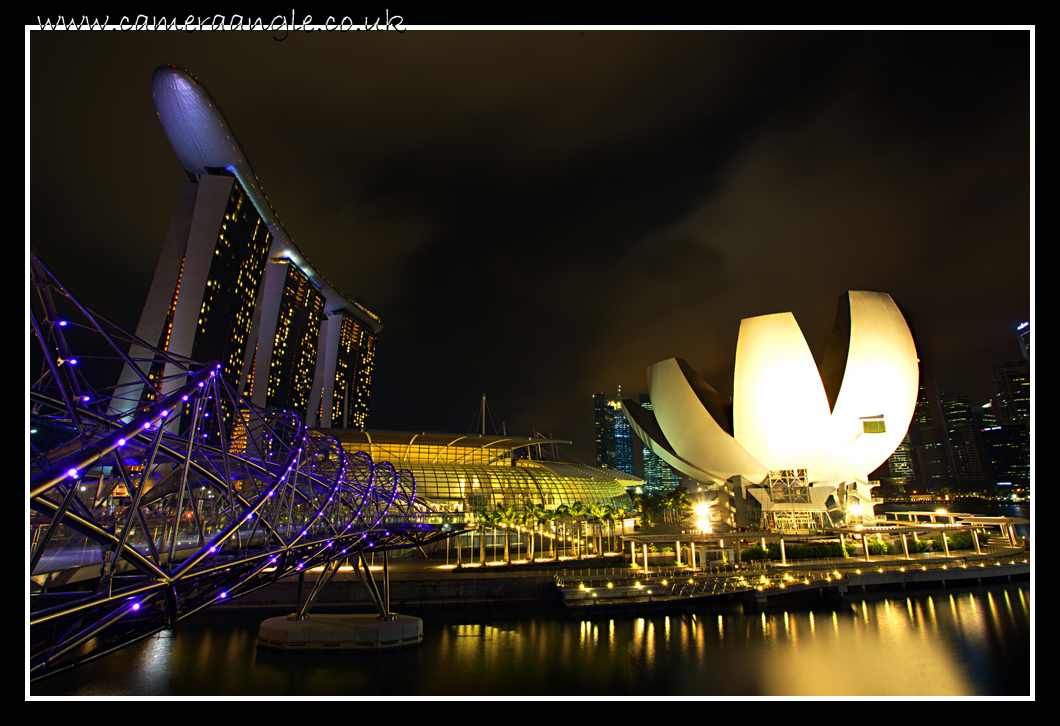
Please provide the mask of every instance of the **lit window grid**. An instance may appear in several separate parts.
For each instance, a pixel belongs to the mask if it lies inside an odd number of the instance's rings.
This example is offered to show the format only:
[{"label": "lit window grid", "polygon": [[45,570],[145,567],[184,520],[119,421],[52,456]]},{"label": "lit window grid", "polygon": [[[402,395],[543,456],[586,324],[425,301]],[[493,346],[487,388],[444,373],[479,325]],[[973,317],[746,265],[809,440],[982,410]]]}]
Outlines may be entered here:
[{"label": "lit window grid", "polygon": [[523,510],[527,501],[550,509],[579,502],[583,504],[629,504],[629,498],[624,486],[618,481],[583,478],[563,477],[544,469],[498,466],[413,466],[399,467],[409,469],[416,481],[417,495],[438,503],[456,505],[464,510],[481,506],[493,509],[498,506],[513,506]]}]

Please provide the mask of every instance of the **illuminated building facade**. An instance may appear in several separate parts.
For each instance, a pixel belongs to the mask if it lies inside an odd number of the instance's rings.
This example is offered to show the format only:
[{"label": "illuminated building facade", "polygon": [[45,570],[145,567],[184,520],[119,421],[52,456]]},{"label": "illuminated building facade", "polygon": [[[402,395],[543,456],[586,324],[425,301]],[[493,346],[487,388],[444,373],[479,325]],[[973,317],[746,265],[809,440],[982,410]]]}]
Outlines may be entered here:
[{"label": "illuminated building facade", "polygon": [[626,487],[643,483],[639,479],[616,470],[554,462],[518,458],[513,454],[520,449],[538,446],[550,440],[505,437],[432,433],[332,429],[327,432],[336,438],[347,453],[366,452],[376,461],[389,461],[397,468],[411,471],[416,483],[417,495],[451,511],[472,511],[483,508],[492,511],[501,506],[523,510],[528,502],[552,510],[561,505],[584,504],[604,504],[632,506]]},{"label": "illuminated building facade", "polygon": [[[661,491],[670,491],[681,484],[681,475],[655,454],[642,442],[641,452],[643,467],[643,477],[645,481],[645,488],[652,492]],[[650,399],[646,394],[641,394],[640,399],[640,406],[650,411],[652,407]]]},{"label": "illuminated building facade", "polygon": [[615,468],[614,414],[614,406],[603,392],[593,394],[594,416],[594,426],[596,457],[598,465],[605,468]]},{"label": "illuminated building facade", "polygon": [[1003,365],[995,366],[993,374],[996,408],[995,414],[1000,424],[1028,424],[1030,420],[1030,408],[1031,388],[1029,360],[1025,359]]},{"label": "illuminated building facade", "polygon": [[601,467],[621,471],[631,475],[635,473],[632,430],[622,412],[621,401],[621,386],[619,386],[617,400],[608,399],[603,393],[593,394],[596,450],[598,463]]},{"label": "illuminated building facade", "polygon": [[804,530],[835,524],[855,507],[872,512],[868,475],[888,459],[905,437],[916,406],[919,376],[916,348],[904,317],[887,293],[850,291],[840,297],[832,338],[819,370],[794,317],[788,312],[742,320],[737,346],[732,405],[681,359],[672,358],[647,369],[651,412],[630,401],[623,401],[624,412],[637,434],[654,453],[688,477],[704,483],[723,480],[735,496],[737,513],[754,507],[742,507],[739,500],[756,500],[766,526]]},{"label": "illuminated building facade", "polygon": [[[160,122],[189,180],[183,185],[137,331],[138,337],[172,355],[204,362],[217,361],[230,384],[260,406],[297,412],[311,427],[364,426],[367,415],[375,343],[382,326],[380,318],[354,299],[342,295],[308,262],[283,228],[226,120],[206,90],[191,75],[172,66],[162,66],[152,76],[152,94]],[[148,357],[145,349],[134,346],[118,381],[114,412],[181,387],[182,379],[161,360]]]}]

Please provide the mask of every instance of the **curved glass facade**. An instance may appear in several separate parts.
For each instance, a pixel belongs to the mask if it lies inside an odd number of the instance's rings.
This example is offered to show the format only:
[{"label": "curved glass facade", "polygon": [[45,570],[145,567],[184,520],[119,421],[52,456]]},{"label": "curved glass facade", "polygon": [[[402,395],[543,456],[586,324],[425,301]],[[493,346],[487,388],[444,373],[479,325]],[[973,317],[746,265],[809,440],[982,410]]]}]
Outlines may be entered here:
[{"label": "curved glass facade", "polygon": [[405,432],[369,432],[331,429],[323,432],[335,437],[348,453],[364,451],[375,460],[389,460],[396,468],[410,470],[416,481],[417,495],[454,511],[470,511],[479,507],[513,506],[522,509],[527,501],[551,509],[576,502],[592,504],[632,505],[625,486],[642,482],[613,477],[603,470],[527,460],[513,460],[513,450],[537,444],[537,440]]}]

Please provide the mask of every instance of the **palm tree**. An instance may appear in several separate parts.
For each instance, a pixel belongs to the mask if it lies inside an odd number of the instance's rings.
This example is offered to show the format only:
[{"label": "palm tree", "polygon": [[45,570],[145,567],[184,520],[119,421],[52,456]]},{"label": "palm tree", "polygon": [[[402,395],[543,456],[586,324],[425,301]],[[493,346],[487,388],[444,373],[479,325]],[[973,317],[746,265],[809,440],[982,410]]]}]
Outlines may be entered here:
[{"label": "palm tree", "polygon": [[602,535],[600,531],[600,526],[606,518],[606,505],[594,503],[589,506],[590,512],[596,520],[594,528],[594,543],[595,555],[599,556],[603,551]]},{"label": "palm tree", "polygon": [[[528,522],[532,524],[533,528],[530,536],[531,550],[529,558],[531,562],[535,562],[534,532],[540,525],[542,528],[547,519],[547,512],[542,504],[534,504],[528,499],[526,502],[526,510]],[[542,529],[542,545],[544,536]]]},{"label": "palm tree", "polygon": [[480,564],[484,567],[486,563],[485,542],[485,534],[487,527],[492,527],[495,522],[494,516],[484,505],[473,509],[480,531]]},{"label": "palm tree", "polygon": [[622,533],[624,536],[625,532],[624,530],[626,515],[629,513],[630,509],[624,505],[620,505],[613,507],[614,516],[622,522]]},{"label": "palm tree", "polygon": [[606,504],[604,507],[604,519],[608,525],[608,552],[614,552],[614,523],[616,516],[616,509],[610,504]]},{"label": "palm tree", "polygon": [[505,531],[505,538],[504,559],[507,564],[511,565],[510,550],[510,532],[512,527],[517,523],[518,515],[517,511],[514,505],[497,505],[495,512],[498,521],[504,525]]},{"label": "palm tree", "polygon": [[[545,522],[552,529],[559,530],[559,523],[564,515],[558,506],[555,510],[545,510]],[[553,560],[558,560],[558,551],[556,543],[557,535],[554,531],[550,537],[550,555]]]},{"label": "palm tree", "polygon": [[569,514],[573,517],[575,526],[575,541],[577,552],[577,559],[582,559],[583,549],[579,540],[581,532],[580,518],[585,516],[589,513],[589,509],[578,500],[569,506]]},{"label": "palm tree", "polygon": [[570,516],[570,507],[565,504],[561,504],[554,511],[556,519],[559,521],[563,529],[563,535],[560,540],[561,544],[565,541],[566,531],[566,526],[564,521],[566,517]]},{"label": "palm tree", "polygon": [[671,493],[671,505],[675,512],[675,517],[674,522],[681,523],[690,504],[688,497],[688,491],[683,485],[678,485]]}]

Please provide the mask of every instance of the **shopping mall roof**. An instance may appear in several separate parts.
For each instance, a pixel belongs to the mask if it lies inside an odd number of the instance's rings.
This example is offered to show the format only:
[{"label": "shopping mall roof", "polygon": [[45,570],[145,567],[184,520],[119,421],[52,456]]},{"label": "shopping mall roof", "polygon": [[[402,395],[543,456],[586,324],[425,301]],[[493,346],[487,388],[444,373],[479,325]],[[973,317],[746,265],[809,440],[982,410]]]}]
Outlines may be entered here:
[{"label": "shopping mall roof", "polygon": [[333,436],[343,443],[359,443],[367,445],[371,444],[390,447],[404,445],[434,446],[446,448],[458,446],[460,447],[510,451],[535,445],[560,444],[568,444],[572,442],[563,440],[505,436],[487,436],[476,434],[463,434],[416,431],[386,431],[351,429],[324,429],[321,431]]}]

